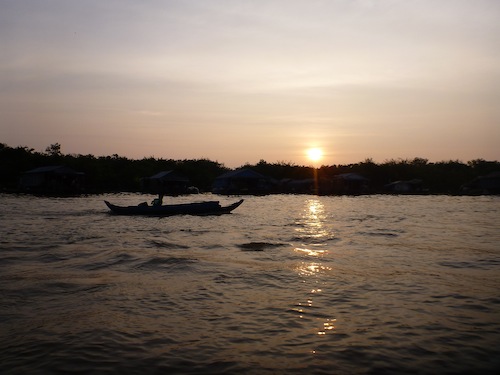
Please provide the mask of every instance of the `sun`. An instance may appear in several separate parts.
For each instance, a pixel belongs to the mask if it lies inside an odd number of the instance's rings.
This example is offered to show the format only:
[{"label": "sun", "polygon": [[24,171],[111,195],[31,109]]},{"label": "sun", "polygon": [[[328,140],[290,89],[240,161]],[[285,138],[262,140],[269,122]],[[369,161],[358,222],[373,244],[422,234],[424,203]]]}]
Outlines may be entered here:
[{"label": "sun", "polygon": [[322,150],[319,148],[311,148],[307,150],[306,149],[306,154],[309,160],[316,162],[320,160],[322,158],[323,154]]}]

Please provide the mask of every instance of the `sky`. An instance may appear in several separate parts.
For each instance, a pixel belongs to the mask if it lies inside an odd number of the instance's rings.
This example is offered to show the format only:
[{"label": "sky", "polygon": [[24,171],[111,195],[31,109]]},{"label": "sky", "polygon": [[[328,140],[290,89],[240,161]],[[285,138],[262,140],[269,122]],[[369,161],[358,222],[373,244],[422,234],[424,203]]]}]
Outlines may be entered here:
[{"label": "sky", "polygon": [[232,168],[261,161],[311,165],[305,150],[313,147],[322,150],[322,158],[317,163],[324,165],[357,163],[369,158],[376,162],[419,157],[434,161],[500,160],[500,0],[84,0],[0,0],[0,142],[12,147],[25,146],[40,151],[57,142],[64,154],[118,155],[136,159],[147,157],[170,159],[211,159]]}]

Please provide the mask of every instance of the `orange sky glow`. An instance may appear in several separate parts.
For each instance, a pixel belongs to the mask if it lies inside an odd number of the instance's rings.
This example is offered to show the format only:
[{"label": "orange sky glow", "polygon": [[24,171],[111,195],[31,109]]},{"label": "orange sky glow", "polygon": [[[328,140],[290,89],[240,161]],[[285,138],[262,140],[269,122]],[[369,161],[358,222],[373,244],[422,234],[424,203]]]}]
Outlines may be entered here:
[{"label": "orange sky glow", "polygon": [[430,1],[362,0],[302,1],[294,0],[130,1],[25,1],[0,1],[0,141],[12,147],[27,146],[42,152],[49,144],[61,143],[63,153],[124,156],[139,159],[146,157],[181,159],[207,158],[233,168],[260,160],[309,165],[312,159],[305,151],[313,147],[323,150],[318,162],[326,165],[355,163],[370,158],[379,163],[390,159],[422,157],[431,161],[454,160],[500,160],[500,2],[493,0],[452,0]]}]

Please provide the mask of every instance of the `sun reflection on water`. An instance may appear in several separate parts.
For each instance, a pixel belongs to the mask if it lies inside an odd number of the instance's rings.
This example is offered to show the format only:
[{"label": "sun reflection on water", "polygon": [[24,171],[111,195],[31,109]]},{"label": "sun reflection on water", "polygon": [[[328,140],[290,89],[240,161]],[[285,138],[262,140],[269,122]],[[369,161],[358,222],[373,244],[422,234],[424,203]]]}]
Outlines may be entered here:
[{"label": "sun reflection on water", "polygon": [[302,216],[301,217],[297,224],[296,230],[301,238],[310,243],[319,244],[324,244],[325,241],[332,238],[332,235],[325,224],[327,217],[323,203],[319,199],[315,198],[306,200]]},{"label": "sun reflection on water", "polygon": [[301,245],[294,248],[295,253],[306,256],[307,258],[312,257],[316,258],[315,262],[304,261],[299,264],[296,269],[297,273],[301,276],[312,276],[323,271],[330,271],[331,267],[326,266],[319,262],[317,260],[328,254],[328,249],[325,248],[326,241],[332,237],[324,223],[326,219],[324,204],[319,199],[313,198],[306,201],[302,217],[296,230],[299,234],[299,238],[303,241]]},{"label": "sun reflection on water", "polygon": [[[304,283],[313,283],[317,285],[310,290],[307,302],[298,302],[293,310],[298,314],[299,319],[304,320],[309,320],[312,325],[309,332],[317,337],[323,336],[335,333],[336,325],[336,320],[330,314],[322,312],[324,307],[316,303],[323,300],[320,295],[324,291],[318,286],[322,285],[321,278],[334,269],[328,264],[329,254],[329,245],[334,237],[328,222],[328,216],[325,211],[325,207],[319,198],[313,198],[307,200],[301,217],[297,223],[296,231],[301,242],[300,245],[294,246],[294,252],[302,260],[296,265],[295,270]],[[312,348],[311,353],[316,354],[316,348]]]},{"label": "sun reflection on water", "polygon": [[336,322],[336,319],[326,319],[326,320],[323,324],[323,329],[317,332],[318,335],[325,335],[328,333],[334,333],[332,332],[336,329],[335,328],[334,322]]},{"label": "sun reflection on water", "polygon": [[307,254],[305,255],[311,256],[318,257],[326,254],[328,251],[324,249],[310,249],[306,248],[296,247],[294,250],[297,252]]},{"label": "sun reflection on water", "polygon": [[[322,335],[333,334],[336,328],[335,324],[337,320],[334,318],[319,317],[323,314],[318,313],[318,306],[313,305],[313,299],[311,298],[306,301],[305,303],[301,302],[297,303],[292,310],[297,313],[299,319],[308,319],[313,323],[315,327],[312,331],[316,335]],[[314,292],[322,291],[320,290],[315,290]]]},{"label": "sun reflection on water", "polygon": [[313,237],[321,237],[326,234],[323,226],[323,222],[325,219],[325,212],[324,205],[317,199],[309,199],[306,203],[306,209],[305,207],[303,218],[305,226],[304,234],[307,234]]},{"label": "sun reflection on water", "polygon": [[313,262],[311,263],[307,262],[303,262],[298,265],[296,269],[297,273],[301,276],[312,276],[317,274],[321,272],[325,272],[333,270],[332,269],[332,267],[326,266],[320,263]]}]

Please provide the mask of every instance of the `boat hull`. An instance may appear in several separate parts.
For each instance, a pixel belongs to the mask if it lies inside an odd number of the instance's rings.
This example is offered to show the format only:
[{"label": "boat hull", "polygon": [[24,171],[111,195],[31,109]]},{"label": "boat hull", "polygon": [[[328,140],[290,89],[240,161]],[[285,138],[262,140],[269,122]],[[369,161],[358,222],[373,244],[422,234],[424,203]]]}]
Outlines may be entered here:
[{"label": "boat hull", "polygon": [[154,206],[141,205],[135,206],[119,206],[112,204],[108,201],[104,201],[110,210],[112,214],[123,215],[159,216],[188,215],[215,215],[228,214],[243,203],[243,199],[228,206],[221,206],[218,201],[214,201],[190,203],[170,205]]}]

